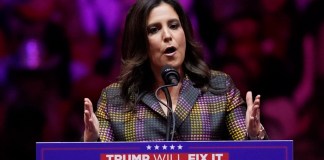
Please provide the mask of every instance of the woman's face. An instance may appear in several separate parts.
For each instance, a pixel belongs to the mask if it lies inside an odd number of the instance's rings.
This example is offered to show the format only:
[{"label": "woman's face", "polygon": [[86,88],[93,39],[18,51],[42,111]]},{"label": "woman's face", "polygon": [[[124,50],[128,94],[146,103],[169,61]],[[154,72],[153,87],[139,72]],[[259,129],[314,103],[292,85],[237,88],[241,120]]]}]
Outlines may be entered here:
[{"label": "woman's face", "polygon": [[153,8],[148,17],[147,24],[147,31],[149,47],[148,55],[153,73],[159,73],[162,67],[167,64],[175,68],[179,71],[181,67],[184,60],[186,47],[186,40],[185,35],[178,16],[175,10],[168,4],[162,2],[159,6]]}]

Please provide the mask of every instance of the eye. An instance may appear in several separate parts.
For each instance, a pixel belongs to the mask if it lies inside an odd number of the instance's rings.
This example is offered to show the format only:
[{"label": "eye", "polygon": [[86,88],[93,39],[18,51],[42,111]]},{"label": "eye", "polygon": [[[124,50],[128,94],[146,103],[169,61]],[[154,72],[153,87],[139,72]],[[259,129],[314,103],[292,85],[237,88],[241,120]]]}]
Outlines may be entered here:
[{"label": "eye", "polygon": [[147,30],[148,34],[153,34],[158,32],[159,30],[159,28],[155,26],[150,26],[150,28],[149,26]]},{"label": "eye", "polygon": [[180,26],[179,22],[173,22],[169,25],[169,29],[170,28],[174,30],[178,29]]}]

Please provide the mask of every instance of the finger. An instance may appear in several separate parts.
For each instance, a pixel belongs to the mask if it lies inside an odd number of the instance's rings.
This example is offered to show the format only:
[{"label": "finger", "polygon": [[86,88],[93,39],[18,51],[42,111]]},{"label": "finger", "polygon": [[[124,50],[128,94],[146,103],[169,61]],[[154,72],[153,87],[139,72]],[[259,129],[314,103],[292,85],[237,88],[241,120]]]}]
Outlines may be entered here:
[{"label": "finger", "polygon": [[260,97],[262,96],[258,95],[255,97],[254,104],[255,105],[259,105],[260,103]]},{"label": "finger", "polygon": [[91,122],[92,124],[91,120],[92,122],[90,114],[88,110],[87,109],[84,113],[84,119],[85,127],[87,130],[91,129]]},{"label": "finger", "polygon": [[91,109],[91,107],[89,101],[91,101],[87,98],[84,98],[84,110],[85,116],[84,116],[87,121],[89,121],[87,120],[91,118],[91,112],[92,114]]},{"label": "finger", "polygon": [[258,124],[259,124],[257,119],[254,118],[256,117],[251,117],[250,121],[248,122],[247,131],[248,129],[248,134],[254,137],[255,136],[258,134]]},{"label": "finger", "polygon": [[247,105],[248,109],[247,107],[248,110],[252,110],[253,103],[252,96],[252,92],[250,91],[249,90],[246,94],[246,101]]},{"label": "finger", "polygon": [[251,114],[250,116],[250,120],[256,122],[258,122],[260,119],[260,113],[259,109],[255,109]]},{"label": "finger", "polygon": [[256,124],[257,118],[252,116],[250,117],[249,126],[252,128],[254,128]]},{"label": "finger", "polygon": [[84,99],[84,106],[85,108],[84,109],[89,111],[90,114],[94,113],[93,112],[93,106],[91,101],[89,100],[91,99],[85,98]]},{"label": "finger", "polygon": [[251,116],[258,118],[260,117],[260,108],[259,110],[260,104],[260,95],[257,95],[254,101],[253,106],[252,112]]},{"label": "finger", "polygon": [[256,107],[256,109],[255,107],[249,117],[248,123],[250,124],[253,123],[252,127],[253,126],[254,126],[258,124],[259,122],[260,124],[260,111],[258,107]]},{"label": "finger", "polygon": [[85,127],[87,130],[91,130],[92,126],[93,126],[92,121],[93,108],[92,105],[91,101],[87,98],[85,98],[84,101],[84,119]]}]

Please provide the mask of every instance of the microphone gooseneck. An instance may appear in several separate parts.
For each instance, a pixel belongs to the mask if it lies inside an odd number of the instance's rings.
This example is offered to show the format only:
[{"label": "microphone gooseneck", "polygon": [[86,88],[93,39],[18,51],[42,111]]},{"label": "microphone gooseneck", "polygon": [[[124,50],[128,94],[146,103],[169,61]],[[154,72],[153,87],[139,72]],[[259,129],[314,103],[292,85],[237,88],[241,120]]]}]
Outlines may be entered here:
[{"label": "microphone gooseneck", "polygon": [[[175,131],[175,117],[174,113],[172,109],[172,104],[171,97],[169,91],[167,87],[169,87],[176,86],[179,82],[180,77],[178,72],[172,67],[168,65],[166,65],[162,67],[161,72],[162,79],[164,80],[165,85],[162,86],[158,88],[155,92],[155,96],[160,103],[167,107],[168,110],[167,115],[166,137],[166,141],[172,141]],[[158,98],[157,93],[161,88],[164,93],[167,101],[167,104],[164,103]]]}]

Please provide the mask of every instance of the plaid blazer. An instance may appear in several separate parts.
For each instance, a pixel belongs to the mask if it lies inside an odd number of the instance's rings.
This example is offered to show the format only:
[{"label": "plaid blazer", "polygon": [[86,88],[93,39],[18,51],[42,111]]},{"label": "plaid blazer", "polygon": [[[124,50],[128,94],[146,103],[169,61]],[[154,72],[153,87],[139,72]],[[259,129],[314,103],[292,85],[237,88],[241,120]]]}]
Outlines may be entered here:
[{"label": "plaid blazer", "polygon": [[[175,128],[174,140],[179,141],[198,141],[221,140],[241,140],[246,139],[246,130],[245,119],[246,107],[245,103],[241,97],[238,89],[236,88],[231,79],[227,74],[217,71],[212,71],[212,77],[210,81],[211,88],[206,92],[203,92],[199,89],[194,87],[192,82],[187,77],[183,80],[177,105],[175,112],[176,123]],[[101,141],[161,141],[165,140],[166,134],[166,127],[167,121],[166,116],[154,95],[154,92],[146,93],[139,101],[132,111],[127,111],[122,107],[123,103],[120,97],[120,84],[113,83],[102,90],[101,96],[98,102],[96,114],[99,121],[100,131],[99,133]]]}]

